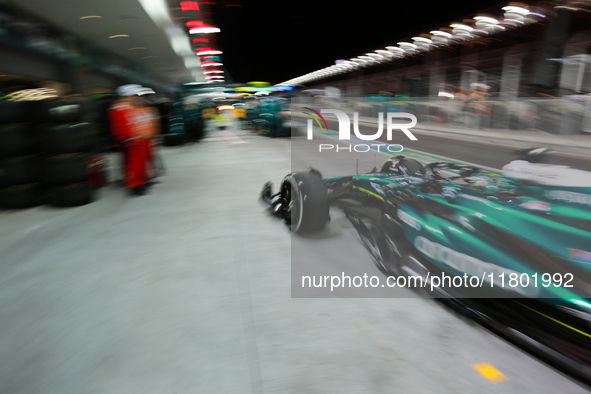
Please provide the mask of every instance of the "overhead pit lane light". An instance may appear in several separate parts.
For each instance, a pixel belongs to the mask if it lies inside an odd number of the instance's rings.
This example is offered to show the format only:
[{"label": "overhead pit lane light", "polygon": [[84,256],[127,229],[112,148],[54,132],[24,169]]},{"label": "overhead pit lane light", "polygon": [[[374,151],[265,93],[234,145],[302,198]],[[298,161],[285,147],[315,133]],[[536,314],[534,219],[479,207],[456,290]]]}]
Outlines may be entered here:
[{"label": "overhead pit lane light", "polygon": [[395,58],[403,58],[404,56],[404,51],[403,49],[398,47],[389,46],[385,48],[390,52],[392,57]]},{"label": "overhead pit lane light", "polygon": [[429,44],[433,43],[431,42],[433,41],[424,37],[413,37],[412,39],[415,41],[421,42]]},{"label": "overhead pit lane light", "polygon": [[189,29],[189,33],[192,34],[198,34],[219,33],[220,29],[214,26],[208,25],[206,24],[202,21],[193,20],[191,21],[187,21],[187,25]]},{"label": "overhead pit lane light", "polygon": [[474,17],[475,20],[488,24],[496,24],[500,23],[495,19],[490,17],[482,16],[478,16]]},{"label": "overhead pit lane light", "polygon": [[404,42],[399,42],[398,45],[403,48],[406,47],[414,49],[418,48],[417,47],[415,44]]},{"label": "overhead pit lane light", "polygon": [[453,35],[447,32],[441,31],[431,31],[430,33],[437,36],[442,36],[447,38],[451,38],[452,36]]},{"label": "overhead pit lane light", "polygon": [[469,32],[470,32],[474,29],[472,27],[462,24],[451,24],[450,27],[452,27],[454,29],[465,30]]},{"label": "overhead pit lane light", "polygon": [[377,50],[375,51],[378,55],[379,54],[383,56],[390,57],[394,54],[392,52],[385,50]]},{"label": "overhead pit lane light", "polygon": [[199,48],[201,49],[196,49],[198,55],[200,56],[211,55],[215,55],[222,54],[222,51],[217,50],[210,48]]},{"label": "overhead pit lane light", "polygon": [[505,11],[509,13],[514,13],[519,14],[524,16],[528,14],[529,14],[529,10],[526,9],[522,7],[514,6],[508,6],[501,8]]}]

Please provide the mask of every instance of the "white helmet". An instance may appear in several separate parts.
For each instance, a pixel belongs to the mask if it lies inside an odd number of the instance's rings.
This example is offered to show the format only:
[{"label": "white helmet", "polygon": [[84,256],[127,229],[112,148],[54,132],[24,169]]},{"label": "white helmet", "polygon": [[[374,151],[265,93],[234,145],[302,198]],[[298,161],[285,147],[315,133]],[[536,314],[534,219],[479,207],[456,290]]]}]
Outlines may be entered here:
[{"label": "white helmet", "polygon": [[132,96],[137,95],[140,90],[141,89],[142,89],[141,85],[133,84],[129,84],[127,85],[123,85],[117,88],[117,89],[116,93],[120,96]]}]

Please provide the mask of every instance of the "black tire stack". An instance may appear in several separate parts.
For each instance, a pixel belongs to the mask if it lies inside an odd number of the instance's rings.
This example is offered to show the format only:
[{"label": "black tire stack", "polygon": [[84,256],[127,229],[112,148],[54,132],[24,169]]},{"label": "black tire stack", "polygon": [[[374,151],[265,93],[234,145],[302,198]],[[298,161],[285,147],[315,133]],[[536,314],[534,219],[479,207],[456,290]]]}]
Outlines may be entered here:
[{"label": "black tire stack", "polygon": [[13,209],[28,208],[44,204],[46,194],[42,184],[41,160],[40,156],[42,149],[39,143],[38,133],[34,123],[34,103],[19,101],[0,101],[0,209]]},{"label": "black tire stack", "polygon": [[46,155],[43,161],[43,167],[42,176],[43,184],[48,191],[47,203],[53,206],[64,207],[81,206],[93,201],[93,191],[89,182],[89,172],[88,161],[92,156],[91,152],[93,139],[93,113],[89,102],[83,99],[67,99],[63,100],[42,101],[38,103],[38,113],[40,124],[40,132],[42,148]]},{"label": "black tire stack", "polygon": [[163,137],[163,141],[162,142],[164,146],[178,146],[183,145],[186,141],[185,128],[184,115],[184,111],[179,103],[175,103],[170,111],[169,127],[166,133]]}]

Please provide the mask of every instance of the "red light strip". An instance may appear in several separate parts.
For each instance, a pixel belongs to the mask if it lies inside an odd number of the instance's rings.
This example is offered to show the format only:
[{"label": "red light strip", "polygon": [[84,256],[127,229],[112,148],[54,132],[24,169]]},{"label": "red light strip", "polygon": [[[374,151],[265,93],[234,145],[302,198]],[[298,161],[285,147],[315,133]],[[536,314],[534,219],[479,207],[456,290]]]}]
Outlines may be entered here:
[{"label": "red light strip", "polygon": [[195,1],[181,1],[180,4],[181,8],[183,12],[188,11],[199,11],[199,3]]},{"label": "red light strip", "polygon": [[204,27],[204,23],[201,21],[193,20],[185,22],[190,29],[195,28],[202,28]]}]

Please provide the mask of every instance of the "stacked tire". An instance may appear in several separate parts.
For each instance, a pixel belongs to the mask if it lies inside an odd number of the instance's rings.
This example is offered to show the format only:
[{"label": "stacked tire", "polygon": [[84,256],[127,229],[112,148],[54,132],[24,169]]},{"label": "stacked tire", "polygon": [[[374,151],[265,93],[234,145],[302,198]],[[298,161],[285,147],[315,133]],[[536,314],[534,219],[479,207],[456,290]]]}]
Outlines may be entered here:
[{"label": "stacked tire", "polygon": [[84,205],[93,201],[94,186],[90,180],[89,164],[93,158],[91,151],[93,138],[93,113],[89,102],[83,99],[73,99],[69,100],[58,100],[38,102],[38,118],[41,123],[40,132],[42,148],[46,154],[43,161],[42,181],[44,186],[48,192],[48,204],[59,207],[70,207]]},{"label": "stacked tire", "polygon": [[39,142],[37,130],[33,121],[33,102],[1,101],[0,106],[0,209],[13,209],[28,208],[40,205],[45,202],[46,193],[41,183],[42,176],[40,155],[42,151]]},{"label": "stacked tire", "polygon": [[183,114],[184,110],[179,103],[175,103],[172,108],[170,112],[170,120],[168,132],[163,136],[163,145],[168,146],[178,146],[183,145],[186,141],[184,118]]}]

